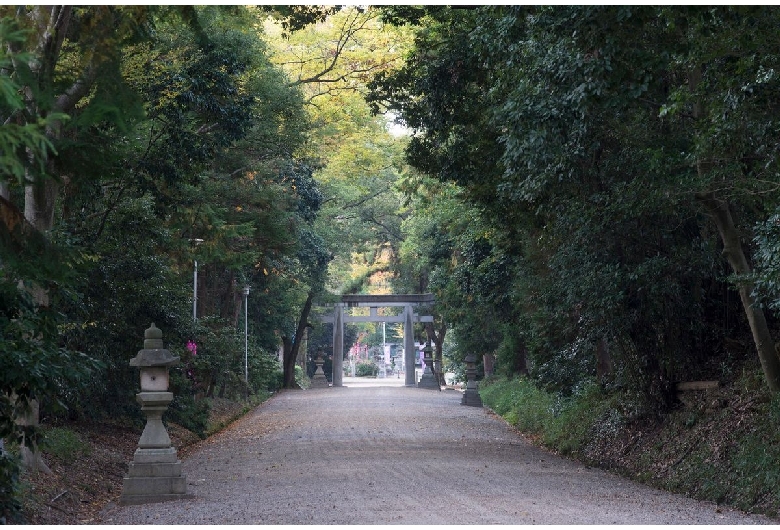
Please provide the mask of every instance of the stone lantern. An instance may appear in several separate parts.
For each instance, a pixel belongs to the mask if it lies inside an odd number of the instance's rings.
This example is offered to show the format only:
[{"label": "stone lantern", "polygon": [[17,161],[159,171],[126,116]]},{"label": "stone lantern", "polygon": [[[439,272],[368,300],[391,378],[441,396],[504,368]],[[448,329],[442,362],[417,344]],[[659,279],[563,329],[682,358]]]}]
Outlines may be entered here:
[{"label": "stone lantern", "polygon": [[139,368],[141,391],[136,398],[147,421],[132,461],[129,465],[128,475],[124,479],[120,504],[139,504],[191,497],[186,494],[186,475],[181,475],[181,462],[162,421],[162,416],[173,399],[173,393],[169,392],[169,368],[180,360],[163,347],[162,332],[153,324],[145,332],[144,349],[140,350],[135,358],[131,359],[129,364]]},{"label": "stone lantern", "polygon": [[439,383],[432,370],[433,362],[433,350],[431,346],[430,340],[428,340],[423,350],[425,368],[420,380],[418,383],[418,388],[425,388],[441,390]]},{"label": "stone lantern", "polygon": [[466,388],[460,404],[469,406],[482,407],[483,404],[477,388],[476,376],[477,372],[475,363],[477,358],[474,354],[470,354],[465,358],[466,366],[466,375],[467,381]]},{"label": "stone lantern", "polygon": [[312,378],[310,388],[328,388],[329,384],[326,376],[323,369],[324,360],[323,356],[323,352],[321,348],[317,350],[317,355],[314,361],[316,368],[315,372]]}]

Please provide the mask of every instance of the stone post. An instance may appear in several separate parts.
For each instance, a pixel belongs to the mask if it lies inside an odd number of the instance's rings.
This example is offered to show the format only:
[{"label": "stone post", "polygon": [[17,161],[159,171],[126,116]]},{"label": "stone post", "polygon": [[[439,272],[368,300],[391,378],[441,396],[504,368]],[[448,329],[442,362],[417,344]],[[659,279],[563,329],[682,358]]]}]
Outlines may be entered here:
[{"label": "stone post", "polygon": [[467,385],[461,401],[462,405],[481,407],[483,406],[477,387],[476,376],[477,371],[475,363],[477,357],[473,354],[469,354],[465,359],[466,365],[466,369]]},{"label": "stone post", "polygon": [[428,340],[423,350],[425,367],[421,378],[418,384],[418,388],[425,388],[441,390],[437,379],[432,369],[433,365],[433,351],[430,340]]},{"label": "stone post", "polygon": [[311,388],[329,388],[329,384],[326,376],[324,372],[323,367],[324,362],[323,353],[322,349],[319,349],[316,356],[315,361],[316,369],[311,381]]},{"label": "stone post", "polygon": [[416,382],[415,366],[417,353],[414,340],[413,321],[413,309],[411,305],[406,305],[404,311],[404,347],[405,363],[405,386],[416,386]]},{"label": "stone post", "polygon": [[333,334],[333,349],[332,372],[332,387],[343,387],[343,362],[344,340],[343,308],[341,304],[337,304],[334,311]]},{"label": "stone post", "polygon": [[162,416],[173,399],[173,393],[168,392],[169,380],[169,367],[177,363],[179,358],[171,355],[169,351],[163,348],[162,333],[153,323],[145,332],[144,349],[140,350],[135,358],[130,360],[130,365],[138,367],[140,372],[141,392],[135,396],[147,420],[132,462],[130,462],[128,475],[124,479],[122,493],[119,500],[121,504],[141,504],[193,497],[186,494],[186,475],[181,475],[181,462],[178,458],[162,420]]}]

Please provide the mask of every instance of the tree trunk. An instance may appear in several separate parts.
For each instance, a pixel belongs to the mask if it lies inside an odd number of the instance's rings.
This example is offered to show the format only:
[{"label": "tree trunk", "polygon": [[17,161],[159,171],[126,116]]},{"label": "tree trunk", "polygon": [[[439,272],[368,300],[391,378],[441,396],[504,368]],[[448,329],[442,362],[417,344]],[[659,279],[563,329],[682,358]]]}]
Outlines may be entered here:
[{"label": "tree trunk", "polygon": [[[43,459],[40,451],[36,443],[30,440],[26,440],[26,436],[20,447],[20,454],[23,465],[28,470],[35,473],[41,472],[45,474],[52,474],[52,472]],[[25,413],[20,415],[16,420],[17,424],[23,426],[30,426],[37,427],[39,423],[39,402],[34,399],[30,401],[29,408]]]},{"label": "tree trunk", "polygon": [[308,317],[310,313],[313,301],[314,292],[310,291],[308,295],[299,319],[294,337],[291,339],[288,337],[282,337],[283,345],[283,362],[284,388],[290,389],[297,388],[295,377],[295,367],[298,354],[308,322]]},{"label": "tree trunk", "polygon": [[54,224],[54,215],[56,200],[59,189],[57,182],[50,178],[39,179],[32,184],[26,186],[25,191],[25,208],[24,213],[25,217],[40,233],[44,234],[53,228]]},{"label": "tree trunk", "polygon": [[[35,9],[35,18],[43,22],[49,13],[47,30],[40,33],[35,56],[37,60],[30,67],[39,84],[46,88],[50,87],[55,64],[70,21],[71,7],[64,8],[52,6],[48,14],[43,6]],[[44,237],[53,228],[55,205],[59,187],[58,183],[49,177],[36,177],[28,173],[28,179],[33,182],[25,187],[25,196],[24,217],[35,230]],[[34,444],[30,447],[22,445],[22,461],[27,469],[48,472],[48,467],[43,460],[38,448]],[[22,424],[37,427],[39,423],[39,408],[37,400],[33,400],[31,409],[24,417],[20,417],[17,421]],[[39,115],[38,103],[32,96],[33,92],[28,86],[25,90],[27,111],[34,118]],[[47,291],[36,284],[32,289],[33,295],[39,305],[46,308],[49,304],[49,296]],[[47,130],[47,136],[54,138],[59,130],[55,125],[55,129]],[[50,166],[50,161],[45,161],[46,166]],[[61,110],[55,106],[54,112]]]},{"label": "tree trunk", "polygon": [[596,344],[596,376],[599,383],[603,383],[607,377],[612,371],[612,363],[609,351],[609,346],[605,338],[602,337]]},{"label": "tree trunk", "polygon": [[[740,281],[738,290],[751,330],[763,371],[770,389],[776,391],[780,390],[780,360],[774,348],[774,344],[763,312],[755,303],[752,293],[754,285],[752,281]],[[743,251],[738,231],[735,227],[728,202],[724,199],[718,199],[712,191],[696,193],[696,198],[703,204],[715,222],[724,246],[723,252],[735,274],[741,276],[747,275],[751,270]],[[688,77],[690,90],[694,93],[702,79],[702,68],[698,66],[689,70]],[[704,177],[713,168],[713,162],[705,160],[697,160],[697,171],[700,177]],[[694,119],[700,119],[704,114],[704,110],[698,100],[695,100],[692,112]]]},{"label": "tree trunk", "polygon": [[[774,345],[763,311],[756,304],[752,293],[754,285],[752,281],[740,281],[738,289],[744,310],[748,320],[763,371],[769,387],[773,391],[780,391],[780,361],[775,350]],[[726,200],[716,198],[713,192],[697,194],[697,199],[702,203],[713,218],[717,227],[724,246],[723,252],[735,274],[742,277],[750,272],[751,270],[743,251],[738,232],[734,224],[729,205]]]},{"label": "tree trunk", "polygon": [[440,386],[446,386],[443,367],[443,343],[446,333],[447,328],[445,323],[442,322],[438,332],[438,334],[434,328],[432,323],[426,323],[425,328],[428,339],[433,342],[435,351],[434,354],[434,374]]},{"label": "tree trunk", "polygon": [[[34,121],[39,117],[59,113],[70,114],[88,94],[94,83],[97,73],[97,63],[109,56],[96,48],[114,46],[114,39],[96,39],[92,50],[84,50],[87,61],[80,75],[74,83],[57,94],[55,84],[56,72],[62,48],[70,28],[73,6],[34,6],[30,8],[17,7],[17,18],[28,18],[33,24],[34,46],[29,51],[27,67],[29,71],[28,85],[22,88],[27,114]],[[24,217],[40,236],[45,238],[54,225],[55,206],[60,190],[60,184],[52,178],[52,159],[42,161],[49,175],[34,175],[28,172],[27,177],[31,183],[25,186],[24,207]],[[37,94],[41,92],[55,95],[53,104],[47,113],[41,110]],[[58,121],[51,121],[47,127],[46,136],[54,141],[60,137],[62,124]],[[36,286],[32,292],[40,306],[49,306],[49,296],[47,290]],[[39,415],[37,405],[23,421],[32,426],[38,425]],[[34,446],[32,453],[33,467],[43,469],[45,465],[40,458],[40,454]],[[16,72],[21,72],[25,70],[18,55],[13,59]],[[10,190],[7,185],[0,189],[1,197],[8,199]],[[112,27],[107,24],[101,28],[108,34],[112,32]],[[25,51],[20,47],[15,52]]]},{"label": "tree trunk", "polygon": [[290,338],[285,336],[286,337],[282,337],[283,349],[283,376],[284,382],[283,387],[289,389],[297,387],[295,379],[295,360],[297,356],[297,353],[293,354],[293,342]]},{"label": "tree trunk", "polygon": [[[25,219],[21,211],[5,198],[0,196],[0,244],[13,251],[21,251],[25,245],[25,240],[29,241],[34,239],[39,244],[43,244],[44,239],[40,232],[36,230],[34,226]],[[27,446],[24,442],[20,450],[23,464],[28,470],[36,472],[40,471],[48,474],[50,471],[34,443]],[[28,409],[16,415],[15,422],[21,426],[37,426],[39,418],[39,405],[37,400],[32,399]],[[39,304],[44,306],[48,305],[48,297],[47,292],[36,285],[29,288],[34,298]],[[17,409],[16,396],[12,394],[11,399]],[[20,283],[19,289],[25,288]]]},{"label": "tree trunk", "polygon": [[526,375],[529,373],[527,365],[527,348],[524,341],[521,340],[516,350],[515,363],[515,368],[514,372],[519,374]]}]

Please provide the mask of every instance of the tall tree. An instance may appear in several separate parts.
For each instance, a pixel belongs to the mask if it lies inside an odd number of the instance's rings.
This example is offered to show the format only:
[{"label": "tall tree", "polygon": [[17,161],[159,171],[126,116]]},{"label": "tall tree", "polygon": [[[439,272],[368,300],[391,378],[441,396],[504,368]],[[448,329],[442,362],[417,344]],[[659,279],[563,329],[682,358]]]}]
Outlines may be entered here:
[{"label": "tall tree", "polygon": [[[78,112],[86,112],[100,105],[102,99],[94,93],[102,93],[95,83],[100,76],[109,79],[109,85],[116,77],[120,44],[133,37],[145,16],[145,8],[77,8],[69,6],[22,6],[3,9],[2,15],[13,19],[15,26],[25,33],[26,40],[10,39],[3,43],[12,54],[4,66],[4,75],[17,85],[23,98],[23,105],[3,108],[3,123],[24,126],[45,123],[45,143],[59,148],[65,138],[66,118]],[[26,157],[38,160],[38,164],[25,166],[24,179],[6,180],[1,191],[6,199],[22,202],[25,219],[33,231],[31,237],[47,239],[54,225],[55,208],[63,184],[69,177],[58,165],[60,154],[53,150],[42,151],[28,144]],[[44,312],[52,302],[49,279],[26,284]],[[34,426],[37,422],[37,407],[27,421]],[[35,465],[39,465],[37,457],[33,457]]]},{"label": "tall tree", "polygon": [[[644,372],[642,386],[664,402],[669,399],[673,375],[709,348],[696,328],[715,324],[690,317],[705,310],[701,298],[687,294],[713,282],[714,257],[697,221],[695,194],[710,191],[717,173],[718,194],[729,181],[730,199],[756,207],[741,190],[762,191],[763,181],[752,161],[774,164],[768,123],[754,110],[768,107],[757,87],[774,80],[761,75],[774,56],[761,57],[760,49],[774,49],[767,30],[747,35],[747,28],[763,27],[760,11],[647,8],[480,8],[471,10],[428,9],[421,11],[391,10],[390,16],[425,21],[425,30],[418,32],[417,48],[403,68],[374,82],[372,100],[395,109],[417,133],[407,151],[410,162],[421,170],[462,186],[469,199],[485,207],[479,214],[504,235],[491,238],[503,251],[533,259],[523,270],[535,273],[537,282],[516,282],[516,302],[535,309],[539,328],[536,353],[558,365],[566,359],[603,355],[605,340],[620,359],[617,377]],[[775,388],[773,361],[764,339],[756,338],[769,387]],[[703,158],[721,169],[740,167],[746,178],[724,181],[723,172],[699,171]],[[735,37],[744,56],[730,57],[723,46]],[[708,86],[692,81],[700,68]],[[755,305],[747,301],[748,315],[755,314]]]},{"label": "tall tree", "polygon": [[[6,8],[5,16],[12,16],[21,29],[30,31],[27,43],[8,42],[16,57],[7,71],[9,76],[21,85],[24,96],[24,108],[2,117],[4,122],[36,123],[38,119],[51,115],[69,115],[88,97],[99,76],[109,76],[116,71],[120,44],[133,36],[146,16],[145,8],[100,7],[75,8],[71,6],[36,6],[32,7]],[[56,201],[62,176],[56,169],[54,159],[49,159],[44,165],[48,174],[57,178],[45,178],[43,173],[26,173],[24,217],[38,230],[44,232],[52,228]],[[55,119],[46,129],[47,138],[54,142],[62,138],[64,122]]]},{"label": "tall tree", "polygon": [[[293,85],[300,87],[309,102],[307,108],[314,128],[309,148],[312,157],[318,159],[321,168],[315,175],[325,196],[319,217],[317,230],[327,241],[335,257],[332,278],[345,277],[350,266],[352,252],[372,254],[370,261],[377,259],[388,244],[395,254],[400,240],[400,222],[405,214],[400,195],[393,185],[405,168],[400,156],[401,142],[388,134],[386,118],[372,116],[363,98],[367,82],[372,74],[399,64],[408,42],[409,31],[382,23],[377,9],[343,8],[333,12],[318,22],[281,38],[282,30],[270,23],[266,25],[269,34],[280,36],[274,42],[275,51],[273,60],[287,71]],[[336,281],[331,288],[338,289],[340,281]],[[372,264],[375,269],[382,265]]]}]

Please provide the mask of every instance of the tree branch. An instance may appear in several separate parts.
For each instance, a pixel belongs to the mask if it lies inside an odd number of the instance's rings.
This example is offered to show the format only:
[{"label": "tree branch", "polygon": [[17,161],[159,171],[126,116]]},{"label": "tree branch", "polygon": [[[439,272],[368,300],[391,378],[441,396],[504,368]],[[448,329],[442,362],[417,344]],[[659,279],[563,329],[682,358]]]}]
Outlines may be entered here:
[{"label": "tree branch", "polygon": [[397,233],[389,227],[378,220],[372,216],[366,216],[365,220],[369,221],[384,229],[388,236],[392,237],[398,241],[403,241],[403,237]]},{"label": "tree branch", "polygon": [[55,104],[55,109],[66,113],[71,111],[76,105],[90,90],[96,78],[96,70],[91,63],[86,67],[82,76],[74,82],[74,84],[58,97]]},{"label": "tree branch", "polygon": [[[334,82],[332,81],[324,81],[322,78],[334,70],[349,41],[353,39],[354,35],[358,32],[364,29],[368,22],[379,16],[366,16],[363,20],[359,22],[360,13],[356,13],[353,17],[345,19],[342,25],[340,34],[332,53],[332,57],[320,72],[308,77],[291,82],[288,86],[298,86],[302,84],[308,84],[316,82]],[[301,60],[302,65],[307,61]]]},{"label": "tree branch", "polygon": [[360,206],[365,203],[389,191],[390,187],[389,185],[373,194],[365,196],[365,197],[355,202],[342,205],[342,209],[354,208]]}]

